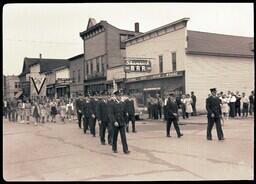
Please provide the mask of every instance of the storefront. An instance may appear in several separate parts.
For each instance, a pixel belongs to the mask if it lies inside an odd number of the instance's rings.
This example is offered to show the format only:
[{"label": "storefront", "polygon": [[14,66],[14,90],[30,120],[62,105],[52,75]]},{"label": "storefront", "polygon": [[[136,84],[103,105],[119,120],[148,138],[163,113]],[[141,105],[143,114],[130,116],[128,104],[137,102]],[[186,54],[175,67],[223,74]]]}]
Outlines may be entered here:
[{"label": "storefront", "polygon": [[56,96],[57,98],[66,97],[70,98],[70,84],[72,81],[72,79],[68,78],[64,78],[66,79],[57,79],[55,87],[56,91]]},{"label": "storefront", "polygon": [[139,104],[140,105],[146,105],[146,101],[147,97],[151,96],[154,97],[159,93],[161,98],[165,98],[168,94],[170,91],[174,92],[178,95],[179,95],[185,92],[185,72],[183,71],[179,71],[175,72],[171,72],[153,75],[144,76],[142,77],[138,77],[127,79],[126,84],[126,88],[128,92],[132,94],[136,97]]}]

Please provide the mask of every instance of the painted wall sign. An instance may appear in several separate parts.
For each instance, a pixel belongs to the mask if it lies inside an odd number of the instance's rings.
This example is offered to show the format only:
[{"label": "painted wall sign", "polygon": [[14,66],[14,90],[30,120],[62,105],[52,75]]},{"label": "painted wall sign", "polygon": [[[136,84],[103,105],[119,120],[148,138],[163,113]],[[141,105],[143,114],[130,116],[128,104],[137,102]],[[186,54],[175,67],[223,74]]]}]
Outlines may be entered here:
[{"label": "painted wall sign", "polygon": [[126,58],[125,61],[125,66],[124,68],[125,72],[150,72],[151,70],[151,63],[150,59],[133,58]]},{"label": "painted wall sign", "polygon": [[31,79],[36,90],[37,94],[38,95],[39,95],[45,82],[46,78],[44,77],[31,77]]}]

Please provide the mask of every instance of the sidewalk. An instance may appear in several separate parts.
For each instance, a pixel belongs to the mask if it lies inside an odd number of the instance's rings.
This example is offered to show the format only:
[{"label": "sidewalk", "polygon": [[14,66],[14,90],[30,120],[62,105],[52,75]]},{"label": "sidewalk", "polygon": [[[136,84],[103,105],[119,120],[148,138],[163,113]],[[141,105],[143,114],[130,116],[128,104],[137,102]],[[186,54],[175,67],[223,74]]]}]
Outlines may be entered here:
[{"label": "sidewalk", "polygon": [[[199,115],[195,116],[189,116],[189,119],[184,119],[181,117],[179,117],[179,123],[182,124],[207,124],[207,115]],[[145,120],[149,122],[165,122],[163,118],[162,116],[162,119],[154,120],[156,119],[148,119],[148,114],[143,114],[140,116],[140,120]],[[231,120],[242,120],[242,119],[240,116],[239,118],[235,118]],[[254,118],[254,116],[253,116],[249,116],[245,119]],[[224,120],[224,124],[225,122],[226,121],[230,121],[231,119],[227,120],[225,118]]]}]

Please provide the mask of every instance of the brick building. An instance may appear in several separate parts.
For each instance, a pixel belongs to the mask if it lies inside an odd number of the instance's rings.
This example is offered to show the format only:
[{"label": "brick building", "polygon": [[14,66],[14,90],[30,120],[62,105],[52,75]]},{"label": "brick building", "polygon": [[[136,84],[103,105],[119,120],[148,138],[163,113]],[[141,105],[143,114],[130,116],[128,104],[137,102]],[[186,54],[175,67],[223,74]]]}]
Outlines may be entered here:
[{"label": "brick building", "polygon": [[111,82],[107,83],[106,81],[107,77],[107,70],[117,66],[123,65],[124,63],[123,57],[127,56],[126,55],[125,50],[125,44],[123,41],[132,37],[139,34],[139,30],[133,31],[123,30],[115,27],[110,24],[106,21],[101,21],[97,24],[94,18],[90,18],[87,25],[87,29],[79,34],[83,40],[84,52],[84,59],[85,63],[84,68],[85,89],[85,93],[91,93],[98,92],[104,90],[109,90],[112,84]]},{"label": "brick building", "polygon": [[16,75],[8,75],[6,76],[5,77],[5,92],[6,98],[12,98],[14,97],[19,98],[22,94],[22,92],[20,88],[20,81],[18,76]]}]

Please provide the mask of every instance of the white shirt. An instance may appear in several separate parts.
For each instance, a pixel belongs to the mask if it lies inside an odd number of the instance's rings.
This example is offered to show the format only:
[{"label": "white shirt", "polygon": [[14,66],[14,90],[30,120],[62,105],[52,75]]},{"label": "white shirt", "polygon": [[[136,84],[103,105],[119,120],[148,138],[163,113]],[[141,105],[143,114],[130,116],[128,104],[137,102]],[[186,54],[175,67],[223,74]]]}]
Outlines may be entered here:
[{"label": "white shirt", "polygon": [[249,98],[246,96],[242,97],[241,98],[241,104],[245,103],[249,103]]},{"label": "white shirt", "polygon": [[236,98],[237,97],[233,96],[230,98],[230,102],[236,102]]}]

